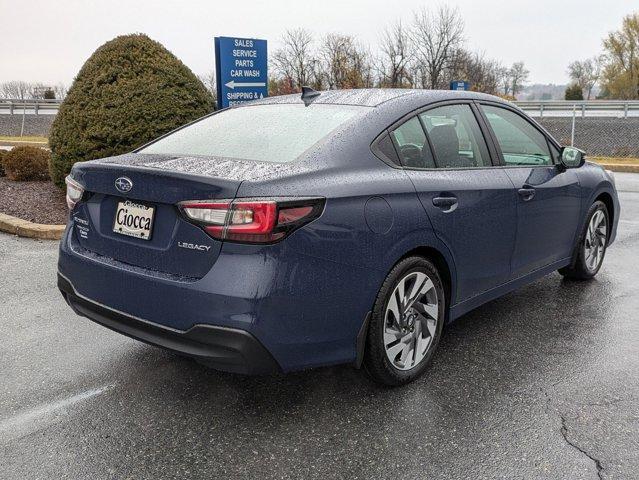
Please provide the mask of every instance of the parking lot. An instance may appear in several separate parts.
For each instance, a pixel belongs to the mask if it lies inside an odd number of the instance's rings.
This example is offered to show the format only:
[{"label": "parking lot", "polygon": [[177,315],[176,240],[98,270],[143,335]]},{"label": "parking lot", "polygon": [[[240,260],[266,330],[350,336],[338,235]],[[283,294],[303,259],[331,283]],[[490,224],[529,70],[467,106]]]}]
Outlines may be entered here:
[{"label": "parking lot", "polygon": [[609,249],[598,279],[587,283],[565,282],[557,273],[477,309],[447,328],[430,372],[410,386],[394,389],[380,388],[348,365],[272,377],[243,377],[211,371],[177,355],[131,340],[74,315],[64,302],[55,285],[57,244],[0,235],[0,306],[0,477],[6,479],[41,478],[336,478],[639,478],[639,175],[616,174],[623,209],[616,243]]}]

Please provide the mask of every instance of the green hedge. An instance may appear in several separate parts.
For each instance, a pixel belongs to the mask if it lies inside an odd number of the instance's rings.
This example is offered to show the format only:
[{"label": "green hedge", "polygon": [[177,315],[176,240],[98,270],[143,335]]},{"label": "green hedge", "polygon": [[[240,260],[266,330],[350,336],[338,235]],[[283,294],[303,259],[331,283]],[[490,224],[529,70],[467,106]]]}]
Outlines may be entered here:
[{"label": "green hedge", "polygon": [[60,187],[64,187],[64,179],[75,162],[100,158],[127,152],[175,128],[213,111],[214,107],[213,97],[191,70],[159,43],[142,34],[119,36],[98,48],[84,64],[71,87],[53,123],[48,142],[52,150],[52,159],[49,166],[52,180]]}]

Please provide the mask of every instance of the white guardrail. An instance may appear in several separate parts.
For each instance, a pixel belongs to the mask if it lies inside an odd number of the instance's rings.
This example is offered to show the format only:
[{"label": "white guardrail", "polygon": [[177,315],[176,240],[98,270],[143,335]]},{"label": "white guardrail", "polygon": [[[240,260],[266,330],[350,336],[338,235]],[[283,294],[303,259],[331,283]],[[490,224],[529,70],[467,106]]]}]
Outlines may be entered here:
[{"label": "white guardrail", "polygon": [[57,99],[27,99],[23,100],[19,99],[4,99],[0,98],[0,114],[18,114],[22,115],[27,114],[33,114],[37,115],[42,114],[56,114],[62,101]]},{"label": "white guardrail", "polygon": [[[639,117],[639,100],[618,101],[602,100],[568,101],[564,100],[552,100],[548,101],[519,101],[515,103],[530,115],[541,117],[566,117],[570,116],[583,117]],[[18,114],[22,115],[29,114],[56,114],[61,103],[61,100],[30,99],[26,100],[14,99],[0,99],[0,114]]]},{"label": "white guardrail", "polygon": [[519,101],[515,102],[522,110],[526,111],[529,115],[541,117],[566,117],[570,116],[577,117],[616,117],[620,118],[639,117],[639,100],[585,100],[581,101],[561,100],[553,100],[551,101]]}]

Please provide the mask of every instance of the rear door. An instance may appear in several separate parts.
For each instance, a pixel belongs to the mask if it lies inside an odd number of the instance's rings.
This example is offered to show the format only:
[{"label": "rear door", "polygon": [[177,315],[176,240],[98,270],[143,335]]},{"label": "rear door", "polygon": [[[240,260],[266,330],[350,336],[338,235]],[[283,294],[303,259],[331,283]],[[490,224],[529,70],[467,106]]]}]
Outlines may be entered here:
[{"label": "rear door", "polygon": [[445,243],[453,255],[457,274],[457,294],[451,303],[456,304],[508,281],[510,270],[510,258],[514,247],[516,222],[516,195],[511,182],[503,169],[493,166],[490,153],[476,117],[477,113],[471,103],[455,103],[432,108],[412,117],[393,130],[391,134],[405,170],[415,186],[417,193],[438,237]]},{"label": "rear door", "polygon": [[495,141],[500,159],[517,192],[517,204],[518,216],[516,245],[512,260],[513,278],[519,277],[537,269],[570,256],[580,217],[581,205],[581,190],[575,170],[561,169],[557,164],[558,150],[548,139],[545,134],[526,118],[514,109],[486,103],[480,106]]}]

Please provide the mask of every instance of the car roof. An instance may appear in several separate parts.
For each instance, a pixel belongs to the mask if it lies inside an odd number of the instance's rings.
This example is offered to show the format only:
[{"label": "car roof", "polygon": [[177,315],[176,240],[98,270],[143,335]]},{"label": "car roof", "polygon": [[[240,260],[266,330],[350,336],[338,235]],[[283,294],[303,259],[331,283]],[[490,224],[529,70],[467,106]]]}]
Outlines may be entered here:
[{"label": "car roof", "polygon": [[[354,167],[360,162],[367,165],[370,159],[364,152],[369,152],[372,158],[371,143],[395,124],[413,113],[438,102],[483,100],[513,106],[508,102],[498,97],[478,92],[445,90],[401,89],[353,89],[320,91],[318,96],[313,99],[308,108],[321,108],[327,105],[339,105],[361,107],[363,112],[341,125],[315,145],[313,150],[304,154],[310,159],[311,169],[317,169],[321,165],[336,165]],[[241,104],[230,108],[249,108],[262,105],[305,105],[300,93],[290,95],[274,96]],[[324,161],[318,161],[321,157]]]},{"label": "car roof", "polygon": [[[328,104],[358,106],[376,107],[389,102],[400,101],[405,105],[414,102],[415,106],[419,106],[440,101],[465,99],[488,100],[506,103],[503,99],[490,95],[476,92],[448,90],[401,89],[381,88],[372,88],[368,89],[351,89],[318,91],[319,95],[313,100],[311,104]],[[272,104],[294,104],[303,103],[302,96],[298,93],[296,94],[267,97],[250,103],[244,105]]]}]

